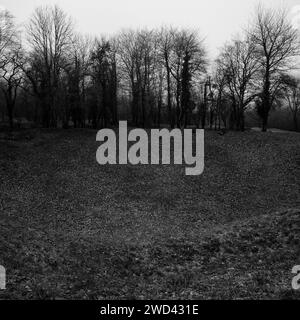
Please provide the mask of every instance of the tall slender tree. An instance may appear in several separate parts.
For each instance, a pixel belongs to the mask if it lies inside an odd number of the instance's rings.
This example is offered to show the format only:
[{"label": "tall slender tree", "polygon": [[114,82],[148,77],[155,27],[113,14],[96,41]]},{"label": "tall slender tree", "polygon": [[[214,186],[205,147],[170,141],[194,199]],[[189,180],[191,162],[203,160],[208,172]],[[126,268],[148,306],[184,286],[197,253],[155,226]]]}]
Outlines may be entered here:
[{"label": "tall slender tree", "polygon": [[251,40],[256,47],[256,53],[261,69],[262,88],[261,96],[260,115],[262,119],[262,130],[263,132],[267,131],[267,128],[269,113],[272,107],[272,102],[277,91],[277,86],[278,74],[281,72],[286,72],[293,68],[293,60],[299,53],[299,40],[297,30],[293,28],[288,18],[287,10],[281,9],[267,9],[260,6],[257,9],[255,18],[250,34]]}]

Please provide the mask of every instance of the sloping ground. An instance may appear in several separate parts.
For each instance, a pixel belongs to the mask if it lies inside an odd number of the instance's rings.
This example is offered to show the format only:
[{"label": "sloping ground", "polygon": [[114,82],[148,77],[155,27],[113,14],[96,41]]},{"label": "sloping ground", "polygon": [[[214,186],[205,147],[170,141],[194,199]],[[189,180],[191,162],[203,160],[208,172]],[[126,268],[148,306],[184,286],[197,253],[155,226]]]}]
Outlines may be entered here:
[{"label": "sloping ground", "polygon": [[292,267],[299,264],[300,182],[300,138],[295,134],[228,133],[224,137],[212,132],[206,132],[205,150],[206,164],[204,175],[196,177],[184,176],[184,167],[172,166],[99,166],[94,159],[97,146],[95,139],[96,131],[59,131],[43,130],[39,132],[30,132],[30,139],[0,140],[0,264],[7,268],[7,291],[0,291],[0,298],[77,298],[81,299],[136,298],[299,298],[299,294],[291,289]]},{"label": "sloping ground", "polygon": [[[273,133],[290,133],[291,131],[279,129],[277,128],[268,128],[268,132]],[[253,128],[250,129],[257,132],[261,132],[261,128],[257,127],[253,127]],[[294,131],[293,133],[296,134],[298,133],[299,135],[299,132]]]}]

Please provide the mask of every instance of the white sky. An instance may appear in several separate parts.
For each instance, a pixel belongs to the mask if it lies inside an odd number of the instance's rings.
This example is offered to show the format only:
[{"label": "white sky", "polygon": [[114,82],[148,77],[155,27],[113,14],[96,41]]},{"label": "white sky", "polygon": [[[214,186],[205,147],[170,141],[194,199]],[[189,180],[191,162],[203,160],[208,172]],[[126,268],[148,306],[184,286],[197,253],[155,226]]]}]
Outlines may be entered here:
[{"label": "white sky", "polygon": [[[236,35],[248,22],[254,9],[260,1],[256,0],[140,0],[36,0],[0,0],[0,7],[4,7],[13,13],[19,23],[23,23],[27,21],[36,6],[50,4],[57,4],[74,18],[78,31],[93,35],[112,34],[123,28],[157,27],[163,25],[170,25],[194,28],[198,30],[201,36],[205,37],[210,56],[214,57],[221,46],[234,35]],[[297,13],[298,19],[292,21],[299,21],[300,13],[300,0],[261,0],[260,3],[267,6],[285,6]]]}]

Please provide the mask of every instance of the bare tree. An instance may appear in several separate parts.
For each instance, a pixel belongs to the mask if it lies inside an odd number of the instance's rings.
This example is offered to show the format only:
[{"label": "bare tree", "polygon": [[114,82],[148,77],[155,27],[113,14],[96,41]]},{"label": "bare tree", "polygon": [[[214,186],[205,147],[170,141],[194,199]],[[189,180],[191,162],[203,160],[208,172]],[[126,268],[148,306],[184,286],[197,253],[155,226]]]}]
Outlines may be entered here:
[{"label": "bare tree", "polygon": [[277,86],[272,83],[278,78],[278,73],[288,71],[293,67],[292,62],[293,58],[299,54],[299,46],[297,30],[294,29],[288,19],[287,12],[286,10],[282,10],[266,9],[260,6],[256,11],[256,15],[250,34],[251,39],[256,47],[256,53],[260,64],[261,70],[262,86],[260,115],[262,119],[262,131],[266,131],[267,127],[268,119],[272,104],[273,95],[276,91]]},{"label": "bare tree", "polygon": [[65,90],[66,98],[66,102],[65,109],[63,113],[64,128],[68,127],[70,116],[72,119],[75,127],[79,126],[83,127],[85,123],[86,86],[90,72],[89,68],[91,63],[90,59],[90,55],[93,45],[91,39],[87,36],[82,36],[79,34],[75,34],[72,43],[72,45],[69,50],[69,55],[65,57],[66,61],[64,68],[65,76],[65,86],[68,90]]},{"label": "bare tree", "polygon": [[175,31],[174,38],[174,58],[171,65],[171,73],[176,81],[176,107],[177,127],[185,127],[187,123],[187,115],[190,110],[191,112],[191,87],[193,78],[198,75],[205,72],[207,63],[206,58],[206,51],[202,40],[200,40],[196,32],[182,29],[181,31]]},{"label": "bare tree", "polygon": [[14,17],[7,11],[1,11],[0,14],[0,75],[1,89],[4,95],[7,109],[10,127],[12,130],[13,126],[13,113],[17,95],[17,91],[21,82],[22,78],[21,73],[20,63],[22,52],[20,41],[19,33],[16,26],[14,22]]},{"label": "bare tree", "polygon": [[135,31],[129,30],[121,33],[118,38],[118,53],[120,64],[120,70],[123,77],[122,85],[130,89],[132,116],[132,120],[135,125],[140,125],[145,126],[146,121],[148,118],[149,111],[152,107],[150,102],[153,89],[155,74],[156,74],[157,58],[158,54],[156,32],[153,30],[143,30]]},{"label": "bare tree", "polygon": [[17,28],[15,24],[13,15],[8,11],[6,10],[4,11],[0,11],[0,67],[6,64],[7,60],[6,59],[6,55],[11,49],[13,47],[19,43],[19,34]]},{"label": "bare tree", "polygon": [[[39,95],[42,99],[43,121],[46,126],[56,126],[57,118],[57,108],[60,99],[57,95],[61,73],[66,61],[65,57],[72,43],[73,28],[71,19],[57,6],[52,7],[40,7],[36,9],[27,28],[28,40],[32,50],[31,54],[38,63],[40,68],[40,81],[44,83],[41,87],[42,91]],[[27,70],[27,75],[31,70]],[[33,80],[32,76],[29,80]],[[37,84],[33,85],[37,88]]]},{"label": "bare tree", "polygon": [[127,30],[129,31],[124,31],[119,34],[117,39],[118,41],[118,54],[120,65],[120,73],[122,78],[121,85],[123,87],[124,91],[128,93],[130,97],[131,109],[131,113],[132,121],[136,124],[138,123],[139,111],[138,105],[139,97],[139,93],[138,86],[136,78],[136,69],[137,65],[136,61],[138,48],[136,42],[136,33],[132,30]]},{"label": "bare tree", "polygon": [[175,123],[174,122],[174,118],[172,110],[172,96],[171,71],[172,55],[174,47],[174,39],[173,35],[175,34],[175,30],[173,28],[165,29],[167,28],[162,28],[159,35],[160,41],[159,40],[160,51],[161,57],[164,64],[165,70],[166,68],[167,88],[167,104],[169,123],[172,129],[173,128],[174,128]]},{"label": "bare tree", "polygon": [[96,40],[94,49],[92,50],[90,59],[91,63],[91,69],[90,74],[92,78],[95,91],[94,90],[96,98],[94,103],[92,112],[93,116],[93,125],[96,126],[100,121],[102,126],[106,127],[108,123],[116,125],[118,116],[117,107],[117,80],[116,51],[113,44],[109,41],[103,38],[100,40]]},{"label": "bare tree", "polygon": [[292,115],[293,119],[294,127],[295,131],[299,131],[298,124],[298,116],[300,108],[300,79],[294,76],[288,75],[282,75],[282,76],[281,80],[284,86],[282,90],[283,97],[287,103],[289,109]]},{"label": "bare tree", "polygon": [[224,47],[217,61],[219,77],[221,77],[220,85],[226,85],[227,88],[232,101],[233,110],[232,111],[233,120],[237,129],[243,131],[245,130],[244,112],[257,95],[257,89],[255,85],[256,81],[256,77],[259,70],[259,66],[256,55],[256,47],[251,41],[247,40],[235,40],[230,44]]},{"label": "bare tree", "polygon": [[13,129],[13,113],[16,101],[17,96],[17,92],[20,86],[23,76],[21,65],[22,61],[22,50],[20,46],[13,49],[6,55],[5,60],[6,61],[4,65],[2,65],[1,72],[1,89],[4,95],[6,103],[9,118],[10,128]]},{"label": "bare tree", "polygon": [[[218,59],[217,62],[215,66],[215,70],[213,79],[215,86],[217,98],[216,99],[216,106],[217,116],[218,128],[220,131],[221,127],[221,122],[224,118],[222,116],[224,113],[221,112],[225,110],[225,98],[227,94],[226,90],[226,86],[227,80],[226,74],[223,69],[223,65],[219,63]],[[223,123],[226,129],[226,119]]]}]

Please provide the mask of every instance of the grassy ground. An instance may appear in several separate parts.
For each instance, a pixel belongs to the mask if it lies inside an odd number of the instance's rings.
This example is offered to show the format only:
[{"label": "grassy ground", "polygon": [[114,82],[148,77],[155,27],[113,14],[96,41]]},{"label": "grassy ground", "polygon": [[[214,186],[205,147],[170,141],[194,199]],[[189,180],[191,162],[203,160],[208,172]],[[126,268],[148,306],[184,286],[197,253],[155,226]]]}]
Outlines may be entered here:
[{"label": "grassy ground", "polygon": [[37,299],[114,299],[175,298],[179,299],[236,298],[244,299],[255,298],[300,298],[300,293],[291,289],[292,267],[300,262],[300,136],[294,133],[264,134],[255,132],[231,133],[221,136],[213,132],[206,132],[205,151],[206,165],[203,175],[195,177],[185,176],[183,166],[99,166],[95,159],[97,145],[95,141],[96,131],[73,130],[65,131],[42,130],[38,132],[22,133],[14,140],[0,139],[0,265],[7,267],[7,290],[0,292],[0,298]]}]

